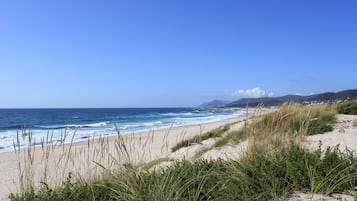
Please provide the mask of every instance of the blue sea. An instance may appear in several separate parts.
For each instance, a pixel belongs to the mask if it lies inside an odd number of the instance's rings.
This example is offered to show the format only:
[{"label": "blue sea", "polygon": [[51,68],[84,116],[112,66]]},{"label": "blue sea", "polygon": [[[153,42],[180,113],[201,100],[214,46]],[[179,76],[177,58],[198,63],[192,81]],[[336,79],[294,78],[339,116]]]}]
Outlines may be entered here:
[{"label": "blue sea", "polygon": [[[32,140],[32,144],[37,144],[46,139],[48,135],[52,136],[52,142],[59,142],[65,131],[72,136],[67,138],[66,143],[71,142],[73,137],[73,142],[85,141],[89,138],[112,135],[116,135],[118,128],[121,134],[126,134],[134,132],[142,131],[167,127],[209,122],[235,117],[243,115],[245,111],[238,109],[219,109],[175,108],[106,108],[104,109],[0,109],[0,152],[6,151],[10,151],[14,149],[14,142],[17,143],[17,133],[27,135],[31,132]],[[25,141],[20,141],[20,147],[25,147],[29,144]]]}]

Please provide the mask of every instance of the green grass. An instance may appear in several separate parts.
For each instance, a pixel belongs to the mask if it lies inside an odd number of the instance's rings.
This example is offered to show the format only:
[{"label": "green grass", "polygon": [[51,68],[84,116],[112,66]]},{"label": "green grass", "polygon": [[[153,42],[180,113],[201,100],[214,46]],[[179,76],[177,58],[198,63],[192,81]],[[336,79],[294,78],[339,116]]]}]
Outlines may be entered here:
[{"label": "green grass", "polygon": [[333,126],[331,125],[335,123],[335,119],[334,115],[329,113],[319,117],[312,119],[308,121],[302,122],[296,122],[293,126],[296,131],[300,130],[302,126],[306,128],[306,135],[310,135],[321,134],[328,132],[333,131]]},{"label": "green grass", "polygon": [[172,152],[174,152],[181,148],[190,146],[194,144],[200,143],[203,141],[211,138],[220,137],[227,131],[230,129],[230,125],[232,124],[226,124],[226,125],[210,131],[203,134],[197,135],[185,140],[183,140],[179,142],[174,146],[171,148]]},{"label": "green grass", "polygon": [[163,157],[165,158],[160,158],[149,162],[143,165],[142,169],[144,170],[148,170],[158,165],[163,162],[173,162],[176,160],[168,157]]},{"label": "green grass", "polygon": [[337,108],[337,112],[340,114],[346,114],[353,115],[357,115],[357,103],[355,100],[354,102],[350,102],[344,103],[339,104]]},{"label": "green grass", "polygon": [[215,148],[221,147],[225,145],[230,142],[238,143],[239,142],[246,139],[248,137],[249,133],[248,129],[240,129],[242,130],[233,131],[229,132],[226,136],[217,140],[212,147]]},{"label": "green grass", "polygon": [[115,196],[114,192],[109,189],[112,189],[118,187],[116,183],[109,179],[105,179],[91,182],[87,183],[88,182],[72,182],[70,174],[67,179],[63,182],[62,186],[54,189],[49,188],[45,183],[40,190],[36,192],[32,189],[29,190],[21,195],[16,195],[12,194],[9,198],[14,201],[37,201],[44,200],[60,201],[71,200],[75,201],[90,200],[112,200]]},{"label": "green grass", "polygon": [[329,120],[319,119],[313,119],[315,120],[311,120],[309,123],[307,131],[307,135],[321,134],[327,132],[333,131],[333,126],[330,124],[334,121],[333,119]]},{"label": "green grass", "polygon": [[[293,191],[300,190],[309,189],[313,192],[328,194],[335,192],[343,192],[346,190],[353,190],[357,181],[357,168],[356,170],[357,159],[349,152],[343,153],[336,149],[329,149],[324,153],[319,149],[312,153],[305,150],[293,143],[288,147],[272,153],[263,148],[258,148],[249,156],[237,161],[230,176],[233,183],[232,185],[227,185],[228,189],[223,193],[235,192],[230,194],[229,200],[268,200],[275,199],[288,194]],[[314,170],[314,174],[309,174],[310,170]],[[233,189],[242,189],[237,191]]]},{"label": "green grass", "polygon": [[155,201],[164,200],[209,200],[212,194],[218,190],[223,185],[224,181],[218,178],[227,166],[224,161],[218,161],[210,162],[202,160],[194,163],[187,161],[178,162],[169,168],[158,171],[144,171],[140,172],[132,171],[121,173],[109,179],[91,182],[77,183],[73,183],[68,180],[60,187],[55,189],[43,188],[38,192],[31,191],[21,195],[14,195],[10,196],[10,200],[49,200],[53,201],[62,200],[151,200]]},{"label": "green grass", "polygon": [[173,166],[155,171],[128,171],[119,173],[109,178],[91,182],[73,182],[70,176],[61,187],[53,189],[44,186],[39,192],[30,191],[20,195],[13,195],[9,198],[14,201],[21,200],[49,200],[53,201],[62,200],[178,200],[273,200],[288,196],[292,191],[308,189],[312,192],[329,194],[337,192],[344,192],[348,190],[353,190],[357,183],[357,159],[352,152],[342,152],[335,148],[330,148],[324,152],[320,149],[312,153],[293,143],[283,146],[277,146],[272,150],[262,146],[254,146],[249,153],[240,160],[216,160],[212,161],[198,160],[194,162],[186,161],[175,162]]}]

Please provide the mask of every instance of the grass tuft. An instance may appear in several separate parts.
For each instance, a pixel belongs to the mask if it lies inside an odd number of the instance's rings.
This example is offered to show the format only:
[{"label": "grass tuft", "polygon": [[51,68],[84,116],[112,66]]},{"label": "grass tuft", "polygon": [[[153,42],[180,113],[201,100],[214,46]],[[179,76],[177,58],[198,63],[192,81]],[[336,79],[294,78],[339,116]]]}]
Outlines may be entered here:
[{"label": "grass tuft", "polygon": [[277,134],[284,134],[286,133],[293,136],[301,136],[327,132],[333,130],[332,123],[334,123],[334,115],[336,114],[334,105],[322,105],[306,106],[296,103],[285,103],[276,111],[254,119],[249,124],[249,126],[245,126],[239,130],[231,132],[217,141],[212,147],[221,147],[228,143],[238,143],[250,137],[256,140],[263,140]]},{"label": "grass tuft", "polygon": [[181,148],[190,146],[194,144],[201,143],[201,142],[210,138],[221,137],[224,133],[230,129],[230,124],[228,124],[226,125],[212,130],[203,134],[197,135],[185,140],[183,140],[179,142],[174,146],[171,149],[173,153]]},{"label": "grass tuft", "polygon": [[355,101],[353,102],[348,102],[339,104],[337,108],[337,112],[340,114],[346,114],[353,115],[357,115],[357,102]]},{"label": "grass tuft", "polygon": [[307,131],[307,135],[321,134],[327,132],[333,131],[333,127],[330,123],[334,121],[331,117],[331,119],[323,120],[325,119],[314,119],[310,121],[308,127]]},{"label": "grass tuft", "polygon": [[144,165],[142,168],[144,170],[149,170],[154,167],[160,164],[160,163],[167,162],[175,162],[175,159],[167,157],[163,157],[165,158],[160,158],[149,162],[145,164]]}]

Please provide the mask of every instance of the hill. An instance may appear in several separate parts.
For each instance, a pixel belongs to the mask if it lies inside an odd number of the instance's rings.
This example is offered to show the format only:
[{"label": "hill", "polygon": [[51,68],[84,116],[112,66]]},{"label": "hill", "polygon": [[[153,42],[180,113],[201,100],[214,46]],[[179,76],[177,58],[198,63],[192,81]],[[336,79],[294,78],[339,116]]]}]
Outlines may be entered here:
[{"label": "hill", "polygon": [[341,100],[357,100],[357,89],[352,89],[354,90],[347,90],[335,93],[333,92],[326,92],[324,93],[307,96],[292,95],[288,95],[279,97],[272,97],[250,98],[243,98],[232,102],[226,105],[226,107],[244,107],[248,104],[250,106],[256,106],[259,104],[263,104],[266,106],[276,106],[280,105],[285,102],[290,101],[308,104],[310,103],[323,102],[331,102]]},{"label": "hill", "polygon": [[231,101],[221,100],[212,100],[214,101],[207,102],[200,105],[197,107],[200,108],[215,107],[224,106],[230,103],[231,103]]}]

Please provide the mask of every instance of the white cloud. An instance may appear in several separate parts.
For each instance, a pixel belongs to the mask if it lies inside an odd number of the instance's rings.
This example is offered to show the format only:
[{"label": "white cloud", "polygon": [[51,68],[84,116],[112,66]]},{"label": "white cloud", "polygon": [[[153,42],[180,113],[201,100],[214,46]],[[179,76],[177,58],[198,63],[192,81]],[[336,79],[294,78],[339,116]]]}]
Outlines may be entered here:
[{"label": "white cloud", "polygon": [[300,93],[295,93],[295,95],[302,96],[302,94]]},{"label": "white cloud", "polygon": [[[237,95],[246,96],[250,97],[254,97],[256,98],[264,96],[267,93],[259,87],[257,87],[253,88],[244,90],[239,90],[234,94]],[[270,95],[274,95],[273,93],[269,93],[268,96]]]},{"label": "white cloud", "polygon": [[273,97],[275,94],[273,92],[269,92],[268,95],[268,97]]}]

